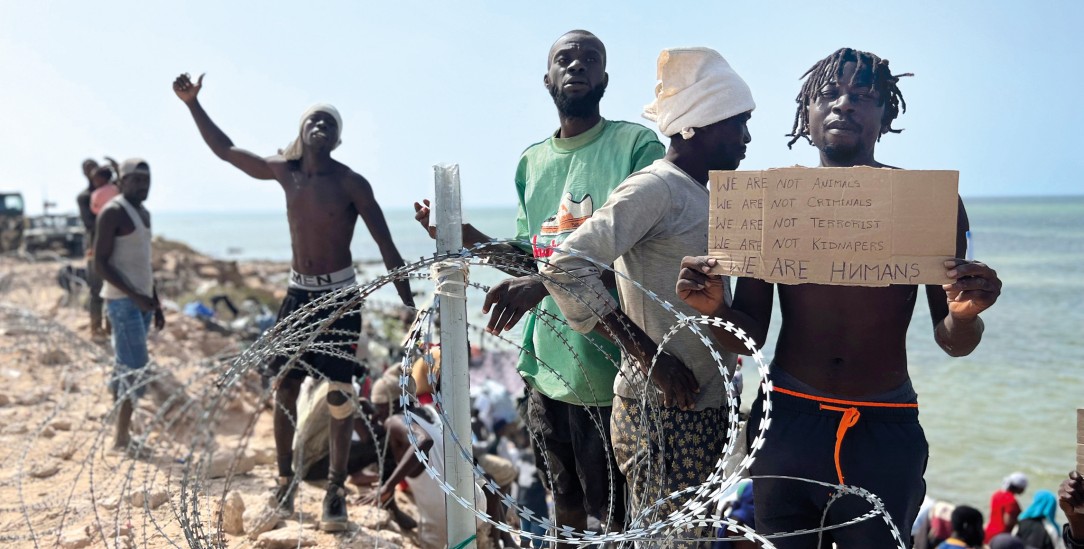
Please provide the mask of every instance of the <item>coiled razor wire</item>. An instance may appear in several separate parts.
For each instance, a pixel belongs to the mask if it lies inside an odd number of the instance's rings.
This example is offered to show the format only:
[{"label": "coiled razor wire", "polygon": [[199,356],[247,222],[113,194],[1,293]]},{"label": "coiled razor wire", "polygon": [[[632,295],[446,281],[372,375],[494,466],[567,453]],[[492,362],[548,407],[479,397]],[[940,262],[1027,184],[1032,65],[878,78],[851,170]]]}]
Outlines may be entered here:
[{"label": "coiled razor wire", "polygon": [[[150,542],[171,547],[225,547],[229,539],[223,531],[223,507],[232,487],[250,485],[238,473],[262,411],[261,403],[271,400],[274,388],[291,368],[299,368],[314,379],[327,379],[306,358],[321,355],[357,362],[359,357],[344,350],[340,340],[359,335],[333,327],[337,320],[364,313],[392,317],[395,307],[379,304],[371,295],[387,284],[403,280],[438,282],[433,306],[417,310],[401,355],[400,406],[413,402],[407,388],[413,365],[419,359],[432,366],[433,358],[426,350],[433,344],[439,299],[464,296],[467,288],[488,291],[488,286],[466,281],[461,287],[447,287],[446,274],[474,267],[492,267],[544,281],[548,287],[564,290],[584,305],[602,297],[584,285],[570,286],[529,269],[520,255],[493,252],[492,243],[524,245],[507,239],[418,260],[362,285],[341,288],[300,307],[227,363],[219,360],[203,360],[182,390],[170,395],[144,423],[145,438],[134,440],[128,451],[133,455],[150,454],[158,459],[132,459],[107,453],[109,432],[120,405],[116,403],[99,424],[89,418],[73,430],[67,446],[87,450],[69,485],[42,494],[42,500],[31,503],[24,492],[30,456],[55,418],[81,401],[69,387],[60,394],[51,410],[28,435],[23,445],[0,448],[4,463],[18,462],[14,476],[0,479],[0,487],[17,485],[18,505],[0,507],[0,513],[19,512],[19,524],[1,524],[0,541],[38,547],[59,545],[67,527],[90,520],[84,529],[109,547],[147,546]],[[454,444],[461,459],[470,464],[480,485],[520,519],[541,523],[546,535],[530,533],[486,512],[447,484],[419,447],[412,428],[407,430],[413,451],[440,489],[490,527],[526,538],[573,545],[634,544],[655,547],[721,539],[747,539],[771,548],[771,539],[826,532],[880,516],[901,548],[902,539],[878,497],[861,488],[790,477],[764,476],[820,485],[834,489],[818,528],[765,535],[722,515],[720,503],[749,469],[766,440],[771,421],[771,382],[763,355],[749,336],[731,323],[715,317],[686,315],[656,294],[608,266],[571,252],[622,278],[675,317],[645,374],[637,371],[634,386],[650,387],[650,373],[667,344],[682,330],[689,330],[706,348],[722,376],[728,403],[726,443],[713,471],[701,484],[663,494],[634,510],[620,530],[586,533],[535,514],[498,486],[473,459],[471,444],[454,435],[444,444]],[[66,349],[77,357],[62,368],[61,379],[90,379],[113,368],[111,354],[50,322],[15,308],[0,306],[5,326],[17,326],[13,345],[0,346],[0,353]],[[739,433],[735,388],[721,353],[701,326],[723,329],[743,342],[757,364],[764,415],[748,452],[729,473]],[[238,418],[237,404],[243,394],[259,394],[233,448],[224,448],[216,436],[229,419]],[[828,507],[845,496],[865,498],[871,511],[840,524],[826,524]],[[379,547],[393,542],[360,528],[336,536],[340,545]],[[656,391],[642,391],[641,436],[651,436],[659,430],[650,413],[660,407]],[[163,370],[151,367],[142,372],[129,392],[175,380]],[[376,468],[383,472],[388,440],[358,407],[372,441],[381,439]],[[288,359],[269,384],[259,385],[256,375],[273,356]],[[534,320],[559,335],[563,321],[536,308]],[[583,402],[594,401],[579,393],[546,362],[534,354],[535,361]],[[561,343],[587,380],[582,358],[561,335]],[[223,481],[207,478],[212,464],[220,469],[223,456],[229,461]],[[89,511],[75,488],[85,473],[89,486]],[[617,329],[632,334],[629,325],[602,326],[621,349]],[[733,536],[689,535],[692,530],[707,528],[727,530]],[[293,481],[300,508],[311,506],[296,475]],[[611,450],[607,448],[607,482],[613,487],[615,475]],[[441,423],[447,420],[440,391],[434,394]],[[588,338],[593,346],[617,365],[622,360]],[[494,337],[523,353],[532,353],[499,333]],[[597,413],[588,415],[599,434],[607,432]],[[545,440],[528,428],[532,443],[544,449]],[[169,515],[154,510],[164,492]],[[192,432],[188,440],[173,435],[187,425]],[[170,521],[180,526],[181,537],[170,533]],[[541,467],[552,486],[552,466]],[[606,516],[612,516],[614,498],[611,492]],[[438,380],[430,367],[429,383],[436,387]],[[138,535],[131,521],[141,522]],[[403,414],[409,428],[412,415]]]}]

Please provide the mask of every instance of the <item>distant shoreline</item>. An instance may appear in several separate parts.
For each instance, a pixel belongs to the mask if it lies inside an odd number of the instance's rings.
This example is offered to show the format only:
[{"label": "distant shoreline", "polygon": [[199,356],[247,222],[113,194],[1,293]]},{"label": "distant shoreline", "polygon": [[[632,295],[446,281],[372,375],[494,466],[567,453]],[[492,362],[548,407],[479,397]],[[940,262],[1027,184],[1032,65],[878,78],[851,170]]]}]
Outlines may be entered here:
[{"label": "distant shoreline", "polygon": [[[1051,200],[1057,200],[1084,201],[1084,193],[1080,194],[1054,195],[986,196],[962,196],[965,203],[976,202],[990,203],[1019,201],[1024,202],[1037,202]],[[169,215],[201,215],[221,213],[226,214],[251,215],[283,214],[284,209],[262,209],[240,210],[220,209],[188,210],[154,209],[152,213],[157,213]],[[497,211],[514,209],[515,204],[473,206],[468,204],[464,206],[464,210],[471,212]],[[394,207],[383,207],[383,212],[412,212],[412,208]]]}]

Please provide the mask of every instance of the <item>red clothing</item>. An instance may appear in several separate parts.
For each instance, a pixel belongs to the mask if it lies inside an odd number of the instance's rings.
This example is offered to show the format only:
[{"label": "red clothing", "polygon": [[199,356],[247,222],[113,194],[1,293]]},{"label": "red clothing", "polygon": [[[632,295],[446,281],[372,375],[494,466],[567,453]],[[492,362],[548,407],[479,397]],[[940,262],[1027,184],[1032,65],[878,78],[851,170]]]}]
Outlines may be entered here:
[{"label": "red clothing", "polygon": [[1020,515],[1021,509],[1013,493],[1003,489],[994,493],[991,499],[991,509],[990,520],[985,529],[985,543],[989,543],[992,538],[1001,533],[1009,533],[1009,529],[1006,529],[1003,517],[1006,513],[1014,517]]}]

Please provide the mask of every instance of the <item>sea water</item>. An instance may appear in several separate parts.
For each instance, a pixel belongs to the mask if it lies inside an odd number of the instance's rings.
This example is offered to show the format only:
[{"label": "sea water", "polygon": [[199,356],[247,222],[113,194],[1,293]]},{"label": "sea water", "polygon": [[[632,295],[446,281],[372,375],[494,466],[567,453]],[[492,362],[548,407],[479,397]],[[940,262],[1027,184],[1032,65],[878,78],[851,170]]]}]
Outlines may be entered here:
[{"label": "sea water", "polygon": [[[967,358],[949,358],[934,342],[928,307],[920,298],[908,336],[909,368],[919,397],[921,421],[931,446],[926,478],[928,495],[988,511],[989,497],[1008,473],[1018,470],[1030,475],[1032,484],[1020,500],[1025,507],[1036,489],[1054,490],[1075,463],[1075,409],[1084,405],[1084,197],[1050,198],[990,198],[966,200],[976,258],[995,268],[1004,284],[1002,296],[991,310],[983,314],[986,329],[981,346]],[[289,232],[284,212],[220,213],[155,213],[154,233],[185,242],[202,252],[225,259],[290,259]],[[433,255],[434,243],[406,209],[387,209],[384,214],[397,247],[408,263]],[[514,231],[514,208],[465,209],[465,218],[492,237],[510,237]],[[380,261],[375,244],[360,220],[352,248],[355,259]],[[756,371],[746,359],[744,403],[752,402],[756,389]],[[474,269],[472,280],[489,286],[505,276],[492,269]],[[481,292],[469,295],[472,322],[481,322]],[[768,340],[768,360],[780,322],[776,316]],[[380,298],[394,301],[394,292],[383,291]]]}]

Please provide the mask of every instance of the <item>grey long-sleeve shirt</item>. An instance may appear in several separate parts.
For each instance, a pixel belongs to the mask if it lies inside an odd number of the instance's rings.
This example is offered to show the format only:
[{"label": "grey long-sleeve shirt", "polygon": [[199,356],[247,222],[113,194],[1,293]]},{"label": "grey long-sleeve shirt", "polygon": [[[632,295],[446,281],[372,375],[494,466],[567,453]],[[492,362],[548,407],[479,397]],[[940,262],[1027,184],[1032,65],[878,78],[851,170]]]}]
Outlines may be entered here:
[{"label": "grey long-sleeve shirt", "polygon": [[[658,160],[643,170],[632,174],[612,192],[605,205],[561,244],[561,251],[574,250],[603,264],[613,264],[619,273],[617,281],[621,310],[658,345],[676,322],[676,316],[635,286],[629,279],[636,281],[686,315],[695,316],[700,314],[676,298],[675,287],[682,258],[687,255],[706,255],[708,240],[709,193],[705,187],[666,160]],[[555,280],[546,285],[570,325],[582,334],[593,330],[599,319],[617,308],[617,304],[605,289],[596,266],[584,258],[558,252],[541,271]],[[700,338],[685,327],[669,339],[663,349],[682,361],[694,374],[700,386],[695,409],[700,410],[725,405],[726,397],[723,379],[709,351]],[[644,375],[626,358],[613,388],[618,396],[640,399],[645,388]],[[713,346],[722,356],[728,371],[733,372],[737,358],[712,340]],[[730,286],[728,279],[725,284],[727,301],[731,301]],[[704,326],[701,333],[711,336]]]}]

